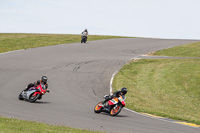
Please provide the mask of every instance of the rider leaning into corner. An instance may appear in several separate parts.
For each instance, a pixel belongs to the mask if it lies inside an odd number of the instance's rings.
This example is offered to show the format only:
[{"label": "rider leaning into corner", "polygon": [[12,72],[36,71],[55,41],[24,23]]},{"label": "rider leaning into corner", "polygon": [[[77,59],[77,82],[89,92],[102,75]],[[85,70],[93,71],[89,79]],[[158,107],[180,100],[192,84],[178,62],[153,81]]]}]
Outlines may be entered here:
[{"label": "rider leaning into corner", "polygon": [[82,36],[86,35],[86,42],[87,40],[88,32],[86,28],[81,34],[82,34]]},{"label": "rider leaning into corner", "polygon": [[[123,99],[125,99],[125,96],[127,92],[127,88],[123,87],[123,88],[120,89],[122,90],[119,90],[113,93],[113,95],[106,95],[103,97],[107,100],[111,100],[113,97],[117,97],[117,98],[121,96],[122,96]],[[107,108],[110,113],[111,110],[111,105],[107,105],[109,106]]]},{"label": "rider leaning into corner", "polygon": [[[43,90],[44,89],[44,90],[48,88],[47,80],[48,80],[47,76],[43,76],[41,77],[41,80],[38,80],[36,82],[28,84],[28,86],[26,87],[26,89],[23,90],[26,91],[29,90],[31,87],[36,87],[41,84]],[[40,88],[39,88],[40,89]],[[41,91],[41,90],[40,91]]]}]

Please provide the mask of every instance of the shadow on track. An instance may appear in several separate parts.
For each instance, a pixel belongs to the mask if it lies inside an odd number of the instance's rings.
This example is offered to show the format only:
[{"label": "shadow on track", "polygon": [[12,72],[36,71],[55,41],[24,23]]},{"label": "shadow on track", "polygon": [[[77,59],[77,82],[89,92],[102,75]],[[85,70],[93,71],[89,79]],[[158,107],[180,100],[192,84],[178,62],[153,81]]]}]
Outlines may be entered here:
[{"label": "shadow on track", "polygon": [[[103,112],[102,112],[100,113],[99,114],[100,115],[104,115],[112,117],[128,117],[128,115],[119,115],[121,114],[114,116],[112,116],[107,113]],[[98,114],[97,114],[97,115],[98,115]]]},{"label": "shadow on track", "polygon": [[47,104],[52,102],[45,102],[41,101],[37,101],[32,103],[39,104]]},{"label": "shadow on track", "polygon": [[32,104],[48,104],[52,102],[39,101],[36,101],[32,103],[27,100],[22,100],[22,102],[26,102]]}]

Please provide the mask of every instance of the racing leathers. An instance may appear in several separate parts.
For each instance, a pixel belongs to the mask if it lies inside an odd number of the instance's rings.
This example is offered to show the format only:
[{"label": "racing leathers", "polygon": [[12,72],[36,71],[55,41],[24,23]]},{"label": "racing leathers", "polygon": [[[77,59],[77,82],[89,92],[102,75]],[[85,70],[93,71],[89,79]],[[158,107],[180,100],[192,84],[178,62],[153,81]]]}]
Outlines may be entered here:
[{"label": "racing leathers", "polygon": [[[47,89],[48,88],[48,84],[43,82],[41,81],[43,80],[37,80],[36,82],[28,84],[28,85],[25,90],[24,88],[24,91],[26,91],[30,89],[32,87],[36,87],[41,84],[42,88],[43,89]],[[41,87],[38,88],[41,92],[40,88]]]},{"label": "racing leathers", "polygon": [[85,30],[81,33],[83,38],[84,35],[86,38],[86,42],[87,40],[88,32],[89,31]]}]

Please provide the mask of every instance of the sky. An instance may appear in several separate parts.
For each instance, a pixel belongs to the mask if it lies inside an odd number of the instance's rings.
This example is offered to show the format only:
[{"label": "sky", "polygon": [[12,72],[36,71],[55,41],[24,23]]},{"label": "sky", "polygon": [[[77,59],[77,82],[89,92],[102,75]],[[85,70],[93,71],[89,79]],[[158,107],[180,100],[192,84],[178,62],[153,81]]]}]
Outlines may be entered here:
[{"label": "sky", "polygon": [[143,37],[157,38],[176,39],[200,39],[200,0],[0,0],[0,33],[33,33],[66,34],[80,34],[84,29],[88,29],[89,35],[113,35],[120,36]]}]

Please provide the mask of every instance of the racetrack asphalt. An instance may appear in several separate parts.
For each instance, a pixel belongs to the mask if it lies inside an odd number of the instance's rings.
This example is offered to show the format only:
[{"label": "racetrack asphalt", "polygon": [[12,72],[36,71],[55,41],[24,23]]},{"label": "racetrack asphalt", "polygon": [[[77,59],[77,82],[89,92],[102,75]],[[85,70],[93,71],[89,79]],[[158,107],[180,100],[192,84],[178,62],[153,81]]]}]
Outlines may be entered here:
[{"label": "racetrack asphalt", "polygon": [[[47,123],[51,124],[68,126],[72,127],[97,131],[114,132],[152,133],[200,133],[200,128],[196,128],[164,121],[143,116],[124,109],[122,111],[118,116],[112,117],[104,113],[96,114],[94,112],[94,107],[99,101],[103,100],[103,96],[109,93],[109,86],[112,75],[115,71],[120,69],[125,64],[133,58],[145,54],[155,51],[175,46],[196,42],[195,40],[181,40],[159,39],[131,38],[126,38],[122,39],[115,39],[96,41],[90,41],[85,44],[77,43],[43,47],[24,50],[8,53],[0,54],[0,116]],[[40,79],[44,75],[48,76],[49,80],[48,81],[50,93],[45,94],[41,100],[35,103],[31,103],[24,101],[19,101],[18,98],[19,93],[25,88],[28,83],[33,82]]]}]

